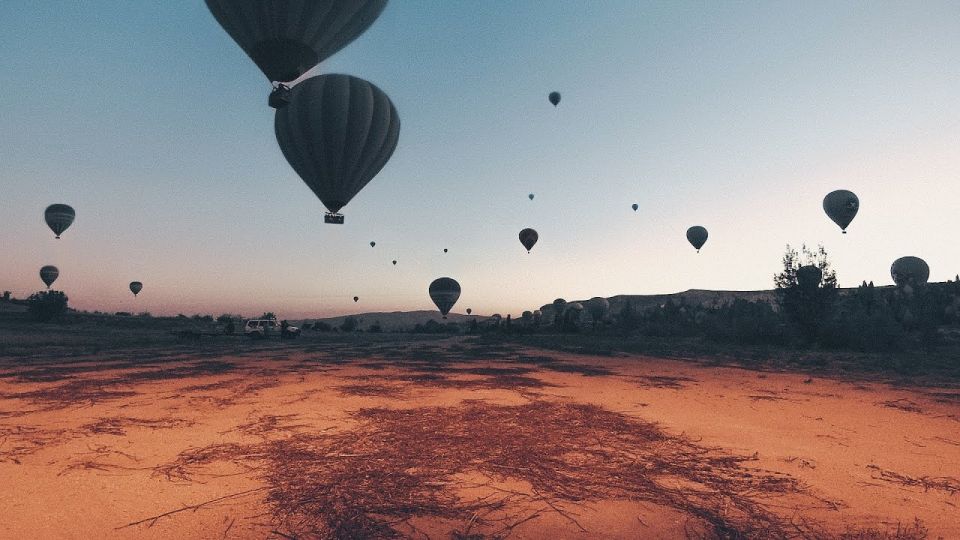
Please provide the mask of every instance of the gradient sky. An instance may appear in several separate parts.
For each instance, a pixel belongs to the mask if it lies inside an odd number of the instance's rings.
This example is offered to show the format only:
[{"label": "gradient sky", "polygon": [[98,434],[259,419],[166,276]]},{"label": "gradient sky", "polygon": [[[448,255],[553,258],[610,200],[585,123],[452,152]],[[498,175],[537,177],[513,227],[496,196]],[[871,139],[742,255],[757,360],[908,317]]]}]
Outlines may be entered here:
[{"label": "gradient sky", "polygon": [[[82,2],[0,2],[0,287],[22,297],[43,287],[36,272],[45,263],[60,267],[59,287],[78,309],[149,311],[157,314],[273,311],[290,318],[382,310],[432,309],[426,287],[435,276],[452,276],[463,285],[456,311],[516,313],[561,298],[673,292],[692,289],[769,289],[786,244],[825,244],[844,287],[868,280],[888,284],[890,262],[902,255],[918,255],[930,263],[932,281],[960,273],[960,251],[954,242],[960,216],[960,2],[718,2],[393,0],[370,30],[318,69],[365,77],[388,93],[403,119],[398,149],[384,170],[345,209],[345,226],[323,225],[324,208],[288,165],[276,145],[266,79],[217,24],[201,0]],[[854,190],[862,200],[860,213],[844,237],[820,209],[824,194],[838,188]],[[79,217],[59,242],[43,224],[43,208],[54,201],[72,204]],[[685,241],[685,229],[696,223],[708,227],[711,237],[700,255]],[[527,225],[540,231],[540,242],[528,256],[516,236]],[[144,292],[135,301],[126,289],[130,280],[144,281]],[[564,94],[557,110],[546,101],[551,89]]]}]

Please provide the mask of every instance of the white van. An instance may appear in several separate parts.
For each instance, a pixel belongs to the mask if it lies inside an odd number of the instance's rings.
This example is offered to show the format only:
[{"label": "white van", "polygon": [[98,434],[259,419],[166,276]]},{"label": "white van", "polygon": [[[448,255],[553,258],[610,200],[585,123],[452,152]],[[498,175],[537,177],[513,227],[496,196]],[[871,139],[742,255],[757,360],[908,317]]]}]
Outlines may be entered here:
[{"label": "white van", "polygon": [[[265,338],[276,334],[281,331],[281,324],[274,319],[259,319],[255,320],[248,320],[244,327],[244,334],[253,338]],[[299,336],[300,332],[299,328],[292,325],[288,325],[286,330],[287,336],[280,337],[294,337]]]}]

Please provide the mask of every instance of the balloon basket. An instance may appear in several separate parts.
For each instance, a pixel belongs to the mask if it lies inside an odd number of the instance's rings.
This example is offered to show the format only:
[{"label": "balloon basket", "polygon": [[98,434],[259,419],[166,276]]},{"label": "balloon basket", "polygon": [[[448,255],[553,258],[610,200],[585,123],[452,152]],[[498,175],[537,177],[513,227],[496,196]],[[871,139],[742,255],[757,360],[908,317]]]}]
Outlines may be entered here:
[{"label": "balloon basket", "polygon": [[326,213],[324,217],[324,222],[328,224],[344,224],[344,215],[337,213]]},{"label": "balloon basket", "polygon": [[269,106],[275,109],[285,108],[290,102],[290,97],[291,91],[289,87],[283,84],[278,84],[269,95],[268,102]]}]

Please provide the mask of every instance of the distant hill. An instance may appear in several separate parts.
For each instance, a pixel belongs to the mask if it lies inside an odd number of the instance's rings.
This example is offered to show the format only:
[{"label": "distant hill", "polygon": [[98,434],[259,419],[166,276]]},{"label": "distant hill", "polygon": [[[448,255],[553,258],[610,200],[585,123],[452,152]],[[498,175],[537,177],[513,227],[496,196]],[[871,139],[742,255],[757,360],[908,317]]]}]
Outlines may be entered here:
[{"label": "distant hill", "polygon": [[[430,320],[442,323],[446,322],[465,323],[473,319],[481,320],[485,318],[475,315],[470,316],[462,314],[450,313],[445,321],[437,310],[421,310],[423,311],[393,312],[375,312],[349,315],[359,320],[359,328],[365,330],[374,324],[380,324],[384,331],[401,330],[408,330],[419,324],[423,324]],[[304,323],[323,322],[335,327],[340,326],[348,316],[340,316],[328,318],[304,319],[298,324]]]},{"label": "distant hill", "polygon": [[[618,313],[628,301],[632,304],[633,308],[640,311],[665,304],[669,301],[676,303],[683,302],[690,305],[720,305],[730,303],[738,299],[749,301],[763,301],[774,302],[776,298],[773,290],[747,291],[720,291],[693,289],[677,293],[650,295],[619,295],[607,298],[610,304],[610,313]],[[539,309],[545,313],[553,314],[552,304],[546,304]],[[588,299],[568,300],[568,303],[579,302],[585,305]]]}]

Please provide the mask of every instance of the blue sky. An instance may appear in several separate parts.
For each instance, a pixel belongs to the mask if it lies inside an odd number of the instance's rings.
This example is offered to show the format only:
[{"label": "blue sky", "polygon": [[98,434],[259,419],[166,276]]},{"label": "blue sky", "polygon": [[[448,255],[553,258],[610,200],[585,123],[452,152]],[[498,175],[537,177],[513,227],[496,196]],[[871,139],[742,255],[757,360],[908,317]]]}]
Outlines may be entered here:
[{"label": "blue sky", "polygon": [[[382,172],[345,209],[345,226],[323,225],[323,206],[289,167],[275,144],[266,78],[219,27],[201,0],[150,2],[94,1],[0,3],[0,247],[0,287],[22,296],[40,288],[37,268],[52,263],[62,270],[58,284],[79,308],[167,313],[275,311],[289,317],[432,307],[425,289],[435,276],[457,278],[465,292],[454,311],[517,313],[560,298],[672,292],[693,288],[758,289],[771,287],[785,244],[824,244],[832,256],[841,284],[890,283],[889,264],[900,255],[919,255],[930,263],[932,280],[945,280],[960,271],[960,252],[952,244],[960,198],[960,8],[956,2],[739,2],[533,1],[393,0],[370,30],[316,70],[354,74],[380,86],[395,103],[403,122],[397,151]],[[827,191],[853,189],[861,198],[861,212],[844,237],[819,206]],[[42,223],[42,208],[55,201],[75,206],[78,220],[58,243]],[[683,234],[694,223],[708,227],[711,238],[698,256]],[[541,240],[529,256],[516,238],[523,227],[537,228]],[[125,285],[133,279],[145,282],[140,299],[131,299]],[[551,89],[564,94],[558,109],[546,102]]]}]

